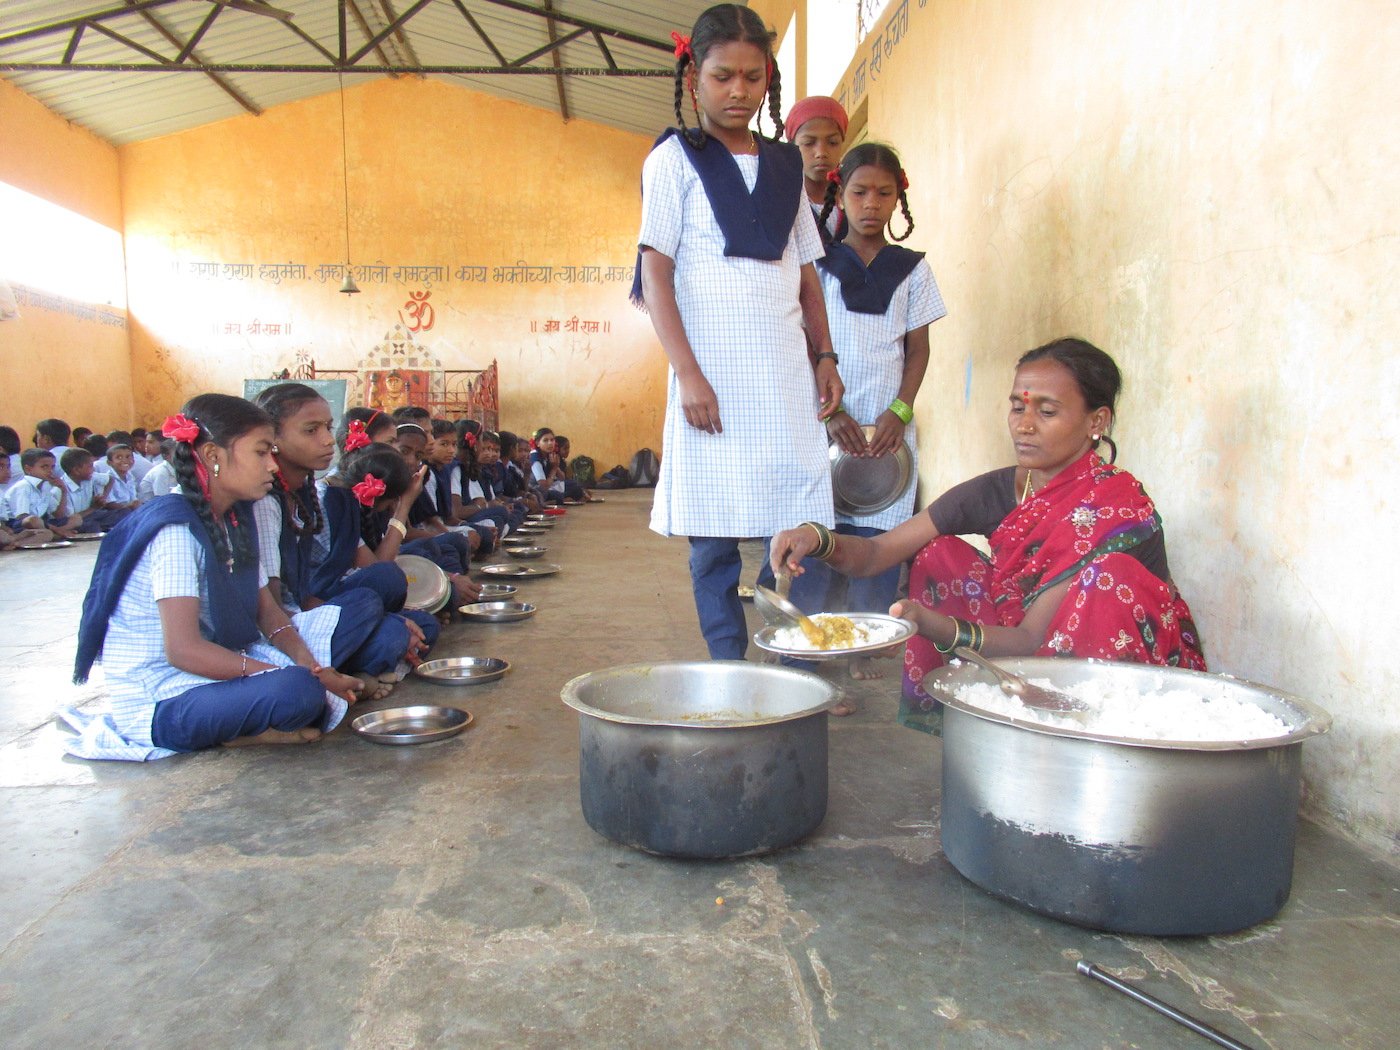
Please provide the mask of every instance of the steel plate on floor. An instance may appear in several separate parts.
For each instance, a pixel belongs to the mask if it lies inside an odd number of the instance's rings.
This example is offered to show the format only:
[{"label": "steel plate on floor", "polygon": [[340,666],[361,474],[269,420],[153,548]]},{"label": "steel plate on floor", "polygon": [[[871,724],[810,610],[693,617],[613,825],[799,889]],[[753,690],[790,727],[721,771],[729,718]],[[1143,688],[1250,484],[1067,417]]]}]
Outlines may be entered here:
[{"label": "steel plate on floor", "polygon": [[454,736],[471,724],[473,717],[469,712],[455,708],[433,705],[418,705],[409,707],[388,708],[358,716],[350,724],[354,732],[376,743],[395,745],[419,744]]},{"label": "steel plate on floor", "polygon": [[511,601],[489,601],[475,603],[459,607],[459,611],[465,620],[496,623],[513,622],[531,618],[538,608],[530,603]]},{"label": "steel plate on floor", "polygon": [[501,678],[510,670],[511,664],[504,659],[488,657],[456,657],[427,661],[414,668],[414,675],[436,685],[453,686],[463,686],[480,684]]},{"label": "steel plate on floor", "polygon": [[525,579],[552,575],[560,571],[560,565],[549,563],[544,563],[537,565],[518,565],[506,563],[481,566],[480,572],[484,575],[514,579]]}]

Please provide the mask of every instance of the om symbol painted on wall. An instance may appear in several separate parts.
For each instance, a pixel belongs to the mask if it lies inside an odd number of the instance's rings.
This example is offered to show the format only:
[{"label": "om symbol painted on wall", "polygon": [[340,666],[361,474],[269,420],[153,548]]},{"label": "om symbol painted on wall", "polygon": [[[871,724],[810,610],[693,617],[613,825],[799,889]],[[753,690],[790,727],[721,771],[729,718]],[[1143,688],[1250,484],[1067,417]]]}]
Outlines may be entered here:
[{"label": "om symbol painted on wall", "polygon": [[[434,308],[428,302],[431,292],[427,290],[410,292],[408,300],[399,314],[400,321],[408,331],[415,333],[428,331],[433,328],[435,320]],[[408,317],[404,316],[406,310]]]}]

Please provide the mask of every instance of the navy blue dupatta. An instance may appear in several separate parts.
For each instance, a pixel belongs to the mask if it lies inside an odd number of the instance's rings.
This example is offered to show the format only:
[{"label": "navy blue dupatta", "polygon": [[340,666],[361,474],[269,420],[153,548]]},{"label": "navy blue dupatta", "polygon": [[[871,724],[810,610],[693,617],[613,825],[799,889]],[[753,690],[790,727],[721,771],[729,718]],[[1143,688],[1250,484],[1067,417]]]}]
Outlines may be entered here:
[{"label": "navy blue dupatta", "polygon": [[322,509],[326,517],[329,540],[329,551],[325,559],[311,571],[309,582],[310,594],[319,597],[330,592],[342,577],[352,568],[361,537],[361,505],[351,489],[328,484],[322,499]]},{"label": "navy blue dupatta", "polygon": [[[259,572],[256,559],[250,566],[236,571],[224,571],[205,526],[187,498],[174,493],[155,498],[115,525],[101,543],[88,590],[83,602],[73,680],[76,684],[86,682],[93,664],[100,658],[111,618],[133,571],[159,531],[169,525],[185,525],[204,550],[209,602],[214,642],[231,650],[244,650],[261,636],[257,618]],[[253,521],[252,503],[238,503],[234,509],[247,522]]]},{"label": "navy blue dupatta", "polygon": [[[725,239],[725,256],[774,261],[781,259],[790,238],[799,207],[803,204],[801,155],[794,145],[757,139],[759,163],[755,189],[750,193],[733,154],[721,143],[708,139],[698,149],[681,130],[673,127],[663,132],[653,145],[653,151],[672,136],[677,136],[684,152],[700,178],[705,194]],[[641,273],[641,252],[639,248],[630,298],[635,305],[644,308]]]},{"label": "navy blue dupatta", "polygon": [[882,315],[887,311],[894,293],[924,257],[924,253],[917,252],[895,245],[884,246],[868,267],[853,248],[840,241],[829,244],[826,256],[817,265],[839,280],[843,302],[848,310],[855,313]]}]

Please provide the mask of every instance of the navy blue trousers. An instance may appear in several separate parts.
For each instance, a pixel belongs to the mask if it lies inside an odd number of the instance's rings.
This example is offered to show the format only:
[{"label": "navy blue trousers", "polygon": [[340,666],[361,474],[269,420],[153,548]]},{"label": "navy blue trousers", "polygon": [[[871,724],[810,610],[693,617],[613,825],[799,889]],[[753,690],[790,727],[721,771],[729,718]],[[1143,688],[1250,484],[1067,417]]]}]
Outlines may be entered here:
[{"label": "navy blue trousers", "polygon": [[[740,660],[744,658],[749,638],[744,609],[737,592],[741,569],[740,540],[736,538],[710,537],[690,537],[690,567],[696,607],[701,629],[712,659]],[[790,600],[805,612],[821,612],[821,602],[825,595],[825,580],[814,582],[809,571],[793,580]],[[766,561],[759,575],[759,583],[771,587],[774,577]]]},{"label": "navy blue trousers", "polygon": [[329,602],[336,596],[353,589],[368,589],[379,597],[387,619],[392,620],[395,614],[416,624],[420,629],[430,647],[436,644],[441,627],[433,615],[417,610],[403,610],[407,593],[407,582],[402,570],[392,562],[378,562],[354,571],[335,584],[326,595],[320,597]]},{"label": "navy blue trousers", "polygon": [[215,746],[240,737],[257,735],[269,729],[291,731],[319,723],[325,708],[325,692],[315,675],[303,667],[289,667],[241,678],[199,686],[157,704],[152,719],[152,741],[158,747],[176,751],[192,751]]}]

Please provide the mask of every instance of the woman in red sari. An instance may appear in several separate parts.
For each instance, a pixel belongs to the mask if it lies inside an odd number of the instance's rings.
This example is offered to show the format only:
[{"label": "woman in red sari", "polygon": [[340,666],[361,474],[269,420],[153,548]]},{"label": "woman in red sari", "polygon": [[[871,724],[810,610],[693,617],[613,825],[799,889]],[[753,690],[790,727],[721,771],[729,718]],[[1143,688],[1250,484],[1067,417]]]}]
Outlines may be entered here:
[{"label": "woman in red sari", "polygon": [[[774,536],[770,553],[773,565],[797,575],[803,556],[819,556],[847,576],[870,576],[911,558],[910,599],[894,604],[890,613],[915,621],[919,634],[907,645],[901,722],[919,729],[938,731],[942,707],[922,690],[922,677],[942,664],[955,645],[971,644],[990,656],[1048,655],[1119,660],[1205,670],[1205,662],[1191,613],[1170,578],[1160,517],[1138,480],[1112,463],[1116,449],[1107,434],[1122,379],[1110,355],[1079,339],[1062,339],[1026,353],[1019,361],[1011,389],[1008,422],[1016,463],[954,486],[922,513],[883,535],[869,539],[826,533],[819,525],[805,524]],[[970,533],[989,537],[990,559],[958,536]],[[1101,443],[1111,449],[1107,463],[1098,452]]]}]

